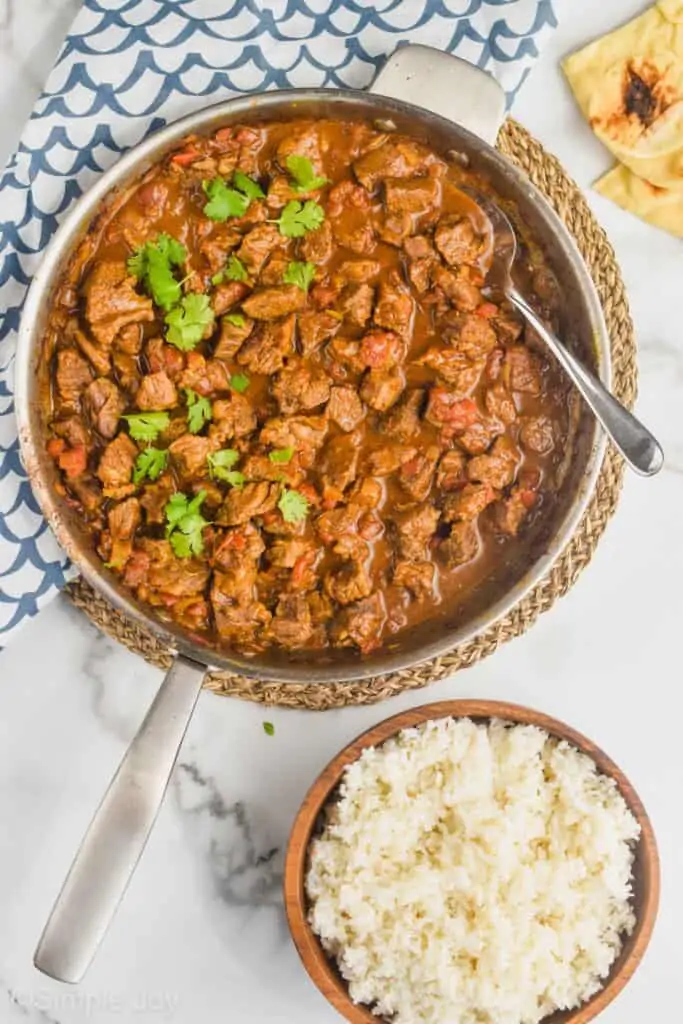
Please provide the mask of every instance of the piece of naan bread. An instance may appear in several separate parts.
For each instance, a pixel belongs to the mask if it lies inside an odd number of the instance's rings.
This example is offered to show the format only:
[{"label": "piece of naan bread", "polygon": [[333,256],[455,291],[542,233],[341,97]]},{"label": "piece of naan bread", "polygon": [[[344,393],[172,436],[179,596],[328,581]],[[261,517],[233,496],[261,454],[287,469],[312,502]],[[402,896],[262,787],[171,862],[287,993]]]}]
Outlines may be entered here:
[{"label": "piece of naan bread", "polygon": [[683,189],[663,189],[637,176],[628,168],[623,165],[617,165],[594,184],[596,191],[626,210],[638,216],[645,221],[683,239]]},{"label": "piece of naan bread", "polygon": [[661,0],[635,19],[566,58],[563,64],[565,74],[581,108],[595,132],[621,162],[639,177],[662,189],[683,189],[683,0]]}]

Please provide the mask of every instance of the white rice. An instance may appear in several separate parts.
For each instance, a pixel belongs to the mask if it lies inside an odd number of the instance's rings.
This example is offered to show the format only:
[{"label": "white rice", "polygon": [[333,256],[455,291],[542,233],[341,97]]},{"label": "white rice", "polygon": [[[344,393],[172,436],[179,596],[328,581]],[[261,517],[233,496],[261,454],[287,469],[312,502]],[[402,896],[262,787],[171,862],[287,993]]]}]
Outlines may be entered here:
[{"label": "white rice", "polygon": [[484,726],[465,719],[441,719],[403,732],[380,747],[367,749],[345,772],[339,796],[322,835],[313,841],[306,883],[312,928],[337,962],[354,1000],[401,1024],[534,1024],[555,1010],[577,1007],[600,988],[636,919],[630,904],[634,847],[640,829],[613,780],[600,774],[591,758],[537,728],[496,722]]}]

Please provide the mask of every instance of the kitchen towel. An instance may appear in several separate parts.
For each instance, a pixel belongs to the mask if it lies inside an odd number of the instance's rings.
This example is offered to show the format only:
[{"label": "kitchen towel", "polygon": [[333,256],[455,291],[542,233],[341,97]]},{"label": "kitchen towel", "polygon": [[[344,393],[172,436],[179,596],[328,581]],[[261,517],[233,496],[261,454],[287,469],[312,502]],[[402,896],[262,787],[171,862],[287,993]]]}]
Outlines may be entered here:
[{"label": "kitchen towel", "polygon": [[0,185],[0,650],[23,621],[37,613],[73,573],[44,521],[20,461],[13,405],[13,359],[16,332],[26,292],[43,251],[67,210],[104,170],[151,131],[203,105],[245,93],[285,87],[364,87],[370,82],[389,53],[406,42],[421,43],[452,52],[490,71],[502,83],[510,104],[556,22],[552,0],[94,0],[84,0]]}]

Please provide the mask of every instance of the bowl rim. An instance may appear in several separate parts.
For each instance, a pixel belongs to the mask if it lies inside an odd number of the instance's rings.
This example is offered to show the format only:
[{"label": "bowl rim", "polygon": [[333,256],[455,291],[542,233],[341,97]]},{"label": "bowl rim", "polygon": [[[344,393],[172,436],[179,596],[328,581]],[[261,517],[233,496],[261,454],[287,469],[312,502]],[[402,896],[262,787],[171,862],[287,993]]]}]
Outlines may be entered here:
[{"label": "bowl rim", "polygon": [[344,747],[324,768],[306,793],[291,829],[286,854],[283,884],[286,915],[291,936],[300,958],[310,978],[332,1006],[351,1024],[381,1024],[382,1020],[363,1005],[353,1003],[344,984],[307,921],[304,882],[310,840],[321,811],[337,785],[345,768],[358,759],[363,750],[382,743],[404,729],[442,718],[498,719],[516,724],[528,724],[540,727],[555,737],[566,740],[593,759],[601,773],[613,778],[641,829],[637,850],[642,864],[642,898],[636,910],[636,925],[628,941],[630,949],[619,957],[611,969],[606,984],[586,1002],[571,1011],[558,1011],[543,1019],[552,1024],[558,1013],[563,1024],[587,1024],[615,999],[636,971],[650,942],[658,911],[660,888],[660,866],[655,834],[645,807],[627,776],[599,746],[568,724],[527,706],[502,701],[459,699],[425,704],[396,714],[367,729]]}]

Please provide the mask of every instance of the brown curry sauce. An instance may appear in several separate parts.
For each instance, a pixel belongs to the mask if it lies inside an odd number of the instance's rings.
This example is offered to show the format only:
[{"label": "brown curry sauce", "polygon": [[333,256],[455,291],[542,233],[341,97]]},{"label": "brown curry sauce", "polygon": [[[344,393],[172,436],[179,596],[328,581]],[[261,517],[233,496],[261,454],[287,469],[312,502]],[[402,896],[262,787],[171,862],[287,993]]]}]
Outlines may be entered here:
[{"label": "brown curry sauce", "polygon": [[[140,599],[212,643],[254,654],[274,644],[291,651],[349,645],[368,653],[395,634],[464,601],[537,535],[566,469],[572,412],[568,385],[507,304],[493,305],[480,294],[490,242],[487,218],[458,187],[473,177],[414,140],[384,134],[361,122],[297,121],[222,129],[209,138],[193,137],[157,165],[104,212],[77,250],[57,296],[45,342],[52,359],[48,447],[60,469],[64,496],[83,516],[100,556]],[[130,256],[163,233],[183,244],[188,257],[175,273],[184,294],[206,295],[215,313],[213,328],[188,352],[167,343],[164,313],[125,266]],[[167,504],[175,492],[191,499],[203,490],[201,553],[179,558],[166,534]],[[257,181],[267,198],[252,200],[243,217],[207,218],[204,182],[220,177],[230,186],[236,168]],[[517,277],[541,314],[554,323],[559,301],[558,287],[541,255],[523,234]],[[130,438],[129,413],[167,411],[171,423],[151,444],[171,454],[159,479],[131,479],[146,444]],[[317,202],[326,215],[321,227],[298,238],[285,237],[274,223],[288,201]],[[294,192],[286,157],[303,156],[328,183],[310,192]],[[237,487],[212,476],[206,456],[227,449],[239,453],[234,468],[245,477]],[[188,430],[187,388],[211,403],[212,418],[195,434]],[[284,489],[303,495],[309,507],[300,522],[286,522],[279,505]],[[314,264],[316,276],[307,291],[281,280],[291,262]],[[232,254],[238,255],[248,280],[215,282]],[[237,375],[250,378],[242,394],[230,385]],[[294,450],[288,462],[273,463],[268,455]],[[224,317],[245,318],[245,326],[231,331]]]}]

